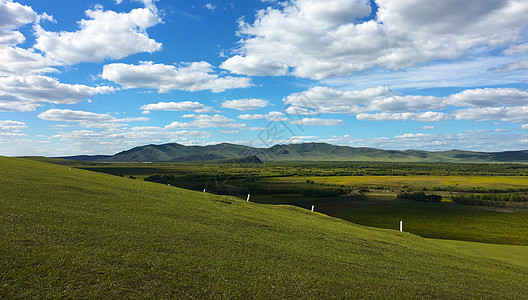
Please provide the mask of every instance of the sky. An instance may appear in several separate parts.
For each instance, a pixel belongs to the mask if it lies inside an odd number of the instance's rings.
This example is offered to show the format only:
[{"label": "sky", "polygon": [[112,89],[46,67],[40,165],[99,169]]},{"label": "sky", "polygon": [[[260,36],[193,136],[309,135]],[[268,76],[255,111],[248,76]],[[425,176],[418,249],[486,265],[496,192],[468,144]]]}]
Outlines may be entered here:
[{"label": "sky", "polygon": [[528,149],[528,0],[326,0],[254,1],[148,0],[0,0],[0,155],[11,156],[33,155],[58,156],[89,154],[112,154],[146,144],[180,143],[186,145],[205,145],[225,142],[261,147],[290,143],[319,142],[350,146],[400,150],[409,149],[439,151],[454,149],[491,152]]}]

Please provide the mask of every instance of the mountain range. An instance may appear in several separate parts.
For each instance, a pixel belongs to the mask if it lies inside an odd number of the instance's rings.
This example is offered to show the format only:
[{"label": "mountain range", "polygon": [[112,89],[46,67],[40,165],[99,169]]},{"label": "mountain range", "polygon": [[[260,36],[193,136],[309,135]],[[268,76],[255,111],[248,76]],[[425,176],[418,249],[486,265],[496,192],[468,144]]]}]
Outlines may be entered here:
[{"label": "mountain range", "polygon": [[241,163],[250,162],[257,163],[269,161],[366,161],[389,162],[528,162],[528,150],[520,151],[490,152],[478,152],[457,150],[441,151],[433,151],[407,150],[403,151],[393,150],[384,150],[375,148],[340,146],[323,143],[309,143],[277,145],[267,148],[257,148],[248,146],[226,143],[202,146],[187,146],[175,143],[139,146],[110,156],[99,155],[89,156],[85,155],[79,156],[59,157],[66,159],[72,159],[84,161],[111,162],[190,162],[203,161],[219,163]]}]

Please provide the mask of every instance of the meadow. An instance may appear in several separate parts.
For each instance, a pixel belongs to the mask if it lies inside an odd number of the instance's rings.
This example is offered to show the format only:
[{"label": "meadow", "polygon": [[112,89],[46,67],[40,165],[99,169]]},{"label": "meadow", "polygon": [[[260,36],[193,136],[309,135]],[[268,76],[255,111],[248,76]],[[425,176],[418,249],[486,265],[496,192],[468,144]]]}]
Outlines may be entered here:
[{"label": "meadow", "polygon": [[[314,205],[317,211],[358,224],[395,230],[400,220],[404,220],[406,231],[422,236],[431,238],[518,245],[528,245],[528,210],[518,207],[526,207],[526,203],[503,203],[505,207],[482,207],[455,204],[451,200],[452,196],[477,194],[496,195],[526,195],[528,190],[528,166],[523,164],[464,164],[442,163],[323,163],[278,163],[227,165],[193,164],[101,164],[94,166],[78,166],[82,168],[111,174],[144,179],[198,191],[205,189],[209,193],[230,195],[244,199],[251,193],[251,201],[264,204],[287,204],[309,209]],[[442,203],[424,203],[394,198],[402,191],[408,192],[421,191],[442,196]]]},{"label": "meadow", "polygon": [[296,298],[457,299],[492,298],[525,299],[528,294],[528,247],[427,239],[405,232],[367,227],[292,206],[258,204],[233,197],[186,190],[170,186],[27,160],[0,157],[0,298],[237,298]]}]

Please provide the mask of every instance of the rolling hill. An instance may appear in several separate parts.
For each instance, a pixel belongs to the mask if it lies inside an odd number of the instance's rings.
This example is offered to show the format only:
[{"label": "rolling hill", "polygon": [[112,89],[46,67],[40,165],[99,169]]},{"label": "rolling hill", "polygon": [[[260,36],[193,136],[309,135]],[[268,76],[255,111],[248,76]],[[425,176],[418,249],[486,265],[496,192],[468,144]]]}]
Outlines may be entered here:
[{"label": "rolling hill", "polygon": [[368,161],[391,162],[528,162],[528,151],[514,151],[490,153],[486,152],[476,152],[456,150],[432,152],[413,150],[399,151],[360,147],[339,146],[323,143],[311,143],[276,145],[269,148],[255,148],[247,146],[225,143],[203,146],[187,146],[175,143],[170,144],[141,146],[121,152],[109,157],[103,157],[97,160],[101,162],[170,162],[193,161],[207,161],[225,159],[231,159],[252,156],[256,156],[262,161]]},{"label": "rolling hill", "polygon": [[235,198],[185,190],[173,187],[24,159],[0,157],[0,299],[23,298],[250,298],[355,298],[398,299],[426,298],[445,299],[526,299],[528,292],[528,247],[484,244],[425,239],[408,233],[361,226],[313,212],[288,206],[267,206],[239,200]]}]

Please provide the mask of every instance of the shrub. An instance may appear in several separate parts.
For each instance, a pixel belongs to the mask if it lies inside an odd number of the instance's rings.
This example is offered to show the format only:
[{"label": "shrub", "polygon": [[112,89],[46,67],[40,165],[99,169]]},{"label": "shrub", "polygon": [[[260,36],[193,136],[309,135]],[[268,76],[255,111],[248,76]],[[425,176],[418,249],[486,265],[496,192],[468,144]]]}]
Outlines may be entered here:
[{"label": "shrub", "polygon": [[415,201],[428,202],[439,202],[442,200],[442,196],[433,194],[428,195],[423,192],[419,192],[411,193],[404,192],[397,195],[398,200],[399,199],[406,199]]}]

